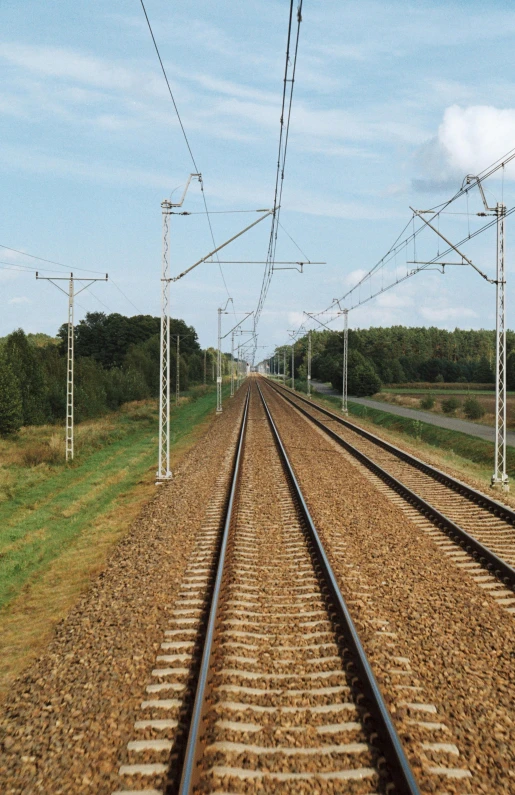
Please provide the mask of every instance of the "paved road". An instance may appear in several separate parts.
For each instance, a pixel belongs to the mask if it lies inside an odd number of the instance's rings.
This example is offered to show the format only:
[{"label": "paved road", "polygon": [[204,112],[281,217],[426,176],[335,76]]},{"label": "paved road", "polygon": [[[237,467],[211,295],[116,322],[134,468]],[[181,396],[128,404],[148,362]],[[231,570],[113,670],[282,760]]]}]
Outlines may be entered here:
[{"label": "paved road", "polygon": [[[426,423],[447,429],[462,432],[494,443],[495,437],[495,432],[493,427],[455,418],[432,413],[420,410],[406,408],[367,398],[361,398],[351,397],[349,401],[407,418],[422,421]],[[338,395],[337,391],[325,384],[313,381],[311,386],[320,393]],[[507,431],[507,444],[515,448],[515,432]]]}]

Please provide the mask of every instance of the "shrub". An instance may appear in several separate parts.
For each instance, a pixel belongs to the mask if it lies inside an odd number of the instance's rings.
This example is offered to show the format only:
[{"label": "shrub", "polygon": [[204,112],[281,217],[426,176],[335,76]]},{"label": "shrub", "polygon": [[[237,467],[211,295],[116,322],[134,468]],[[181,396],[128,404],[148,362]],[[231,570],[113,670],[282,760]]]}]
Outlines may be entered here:
[{"label": "shrub", "polygon": [[435,383],[442,383],[444,382],[444,378],[442,374],[440,373],[438,373],[434,379]]},{"label": "shrub", "polygon": [[49,443],[35,443],[28,447],[23,451],[22,458],[23,464],[27,467],[34,467],[43,463],[55,465],[61,463],[64,457],[58,446],[53,444],[51,439]]},{"label": "shrub", "polygon": [[471,420],[476,420],[481,418],[485,415],[485,410],[483,406],[477,398],[470,396],[464,402],[464,412],[467,418]]},{"label": "shrub", "polygon": [[456,397],[451,396],[447,399],[442,401],[441,406],[444,413],[449,414],[454,414],[457,409],[461,407],[461,401]]},{"label": "shrub", "polygon": [[423,409],[428,410],[433,408],[435,404],[435,399],[433,394],[429,393],[420,400],[420,408]]}]

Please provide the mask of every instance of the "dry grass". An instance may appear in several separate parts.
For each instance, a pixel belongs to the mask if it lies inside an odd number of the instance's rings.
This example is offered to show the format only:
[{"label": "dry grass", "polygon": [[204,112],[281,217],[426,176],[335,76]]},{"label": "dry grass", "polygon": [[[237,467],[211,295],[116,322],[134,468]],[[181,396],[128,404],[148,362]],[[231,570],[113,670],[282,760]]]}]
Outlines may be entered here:
[{"label": "dry grass", "polygon": [[[110,551],[120,538],[127,533],[143,507],[155,494],[155,466],[146,465],[144,452],[134,450],[117,471],[93,484],[86,494],[70,495],[69,503],[59,509],[59,519],[73,519],[79,513],[86,513],[95,500],[100,500],[103,492],[119,483],[122,487],[110,502],[107,509],[97,515],[68,543],[58,556],[52,559],[31,577],[16,595],[0,612],[0,698],[5,695],[12,680],[38,656],[49,641],[55,624],[67,614],[90,583],[103,569]],[[5,488],[7,477],[15,470],[26,473],[25,484],[30,487],[59,472],[59,465],[52,464],[45,458],[48,449],[59,449],[62,435],[56,433],[55,425],[23,430],[18,439],[3,445],[9,453],[10,467],[3,458],[0,473]],[[143,401],[125,406],[118,413],[77,426],[76,440],[81,454],[101,448],[123,434],[120,424],[128,419],[144,425],[155,420],[155,402]],[[173,468],[203,434],[212,418],[212,412],[202,414],[199,407],[198,421],[190,420],[185,433],[178,438],[172,449],[171,463]],[[122,486],[128,468],[138,468],[137,461],[144,464],[143,475],[129,489]],[[13,542],[16,547],[33,542],[36,537],[45,538],[46,528],[42,523],[38,530]],[[43,506],[43,499],[37,506],[23,505],[22,512],[28,517]],[[73,485],[80,484],[83,477],[78,464]],[[209,398],[210,406],[214,399],[212,394]]]},{"label": "dry grass", "polygon": [[[384,392],[373,397],[384,402],[412,409],[420,409],[420,400],[428,395],[422,391],[418,394],[413,393],[409,394]],[[495,423],[495,394],[480,394],[471,392],[470,395],[476,399],[483,406],[485,413],[483,417],[473,421],[492,427]],[[442,401],[452,397],[458,398],[462,404],[468,395],[461,392],[454,392],[450,390],[444,395],[434,394],[435,404],[431,412],[438,414],[444,414],[442,407]],[[515,396],[509,395],[506,402],[507,408],[507,428],[515,429]],[[462,409],[458,409],[452,416],[462,419],[467,419]]]}]

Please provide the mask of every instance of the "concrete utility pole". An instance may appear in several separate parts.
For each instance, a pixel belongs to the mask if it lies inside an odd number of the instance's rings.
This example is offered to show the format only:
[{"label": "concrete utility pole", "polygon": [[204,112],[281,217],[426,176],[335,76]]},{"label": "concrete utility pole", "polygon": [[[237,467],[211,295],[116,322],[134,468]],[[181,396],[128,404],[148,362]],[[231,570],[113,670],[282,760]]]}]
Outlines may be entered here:
[{"label": "concrete utility pole", "polygon": [[203,381],[205,387],[206,384],[206,380],[207,360],[207,350],[204,350],[204,376]]},{"label": "concrete utility pole", "polygon": [[308,333],[308,347],[307,370],[307,395],[310,400],[311,398],[311,369],[312,349],[312,345],[311,330]]},{"label": "concrete utility pole", "polygon": [[[67,364],[67,383],[65,451],[66,461],[73,460],[74,456],[74,298],[93,283],[99,281],[108,281],[108,274],[103,278],[84,278],[74,277],[72,272],[69,277],[40,277],[36,271],[36,279],[50,281],[60,290],[68,296]],[[69,282],[67,291],[54,282],[65,281]],[[76,282],[88,282],[80,289],[75,291],[74,284]]]},{"label": "concrete utility pole", "polygon": [[285,387],[286,383],[286,349],[287,348],[283,347],[283,384]]}]

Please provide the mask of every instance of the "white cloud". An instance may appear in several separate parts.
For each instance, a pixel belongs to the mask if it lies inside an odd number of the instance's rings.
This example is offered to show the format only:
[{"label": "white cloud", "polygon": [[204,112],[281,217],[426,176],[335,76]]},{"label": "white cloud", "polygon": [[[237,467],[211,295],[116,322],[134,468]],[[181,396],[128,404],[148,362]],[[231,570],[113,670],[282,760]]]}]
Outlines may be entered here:
[{"label": "white cloud", "polygon": [[366,274],[368,271],[364,269],[355,269],[345,276],[345,284],[351,287],[355,286]]},{"label": "white cloud", "polygon": [[433,307],[422,307],[419,311],[423,318],[430,322],[438,322],[453,321],[469,318],[475,318],[479,315],[473,310],[465,307],[445,307],[441,308]]},{"label": "white cloud", "polygon": [[160,75],[138,69],[130,69],[110,61],[64,48],[24,45],[18,42],[2,42],[0,46],[0,58],[12,65],[21,67],[38,75],[70,80],[83,84],[95,86],[103,89],[145,92],[160,96],[166,96],[166,87]]},{"label": "white cloud", "polygon": [[377,305],[384,308],[402,308],[411,307],[414,305],[414,301],[410,296],[397,294],[392,292],[388,292],[378,296],[377,301]]},{"label": "white cloud", "polygon": [[307,320],[306,315],[302,312],[295,311],[291,311],[287,313],[289,328],[297,328],[303,324]]},{"label": "white cloud", "polygon": [[21,296],[19,297],[14,297],[10,299],[9,299],[8,303],[11,304],[29,304],[33,302],[27,297],[25,296]]},{"label": "white cloud", "polygon": [[[466,174],[476,174],[500,158],[515,147],[515,109],[508,108],[504,109],[483,105],[464,107],[453,105],[445,110],[437,135],[423,145],[418,155],[418,166],[421,172],[421,178],[414,180],[415,187],[422,189],[434,189],[448,187],[450,182],[461,181]],[[515,178],[515,167],[511,164],[506,167],[506,177]]]}]

